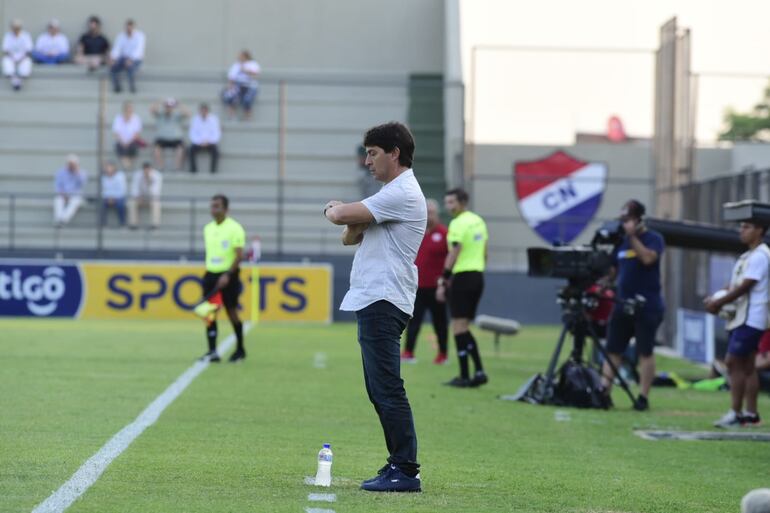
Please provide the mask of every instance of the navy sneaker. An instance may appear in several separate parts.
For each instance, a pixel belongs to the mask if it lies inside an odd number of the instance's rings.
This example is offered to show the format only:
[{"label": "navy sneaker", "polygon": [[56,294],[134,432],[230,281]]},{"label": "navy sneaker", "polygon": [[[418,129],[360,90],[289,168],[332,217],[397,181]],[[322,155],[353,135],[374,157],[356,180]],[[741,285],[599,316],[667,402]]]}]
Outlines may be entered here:
[{"label": "navy sneaker", "polygon": [[208,361],[212,363],[217,363],[221,361],[220,357],[216,351],[210,351],[205,354],[199,358],[199,361]]},{"label": "navy sneaker", "polygon": [[466,388],[471,387],[471,382],[469,379],[460,377],[458,376],[449,381],[444,383],[444,385],[459,388]]},{"label": "navy sneaker", "polygon": [[377,475],[374,477],[366,480],[361,484],[364,484],[375,481],[383,474],[389,470],[391,465],[390,463],[386,463],[384,466],[377,471]]},{"label": "navy sneaker", "polygon": [[488,383],[488,378],[484,371],[477,371],[473,378],[471,379],[470,383],[470,387],[478,387],[487,383]]},{"label": "navy sneaker", "polygon": [[361,488],[366,491],[379,492],[421,492],[421,480],[418,473],[418,477],[410,477],[405,474],[396,466],[391,464],[387,470],[372,480],[368,480],[362,483]]}]

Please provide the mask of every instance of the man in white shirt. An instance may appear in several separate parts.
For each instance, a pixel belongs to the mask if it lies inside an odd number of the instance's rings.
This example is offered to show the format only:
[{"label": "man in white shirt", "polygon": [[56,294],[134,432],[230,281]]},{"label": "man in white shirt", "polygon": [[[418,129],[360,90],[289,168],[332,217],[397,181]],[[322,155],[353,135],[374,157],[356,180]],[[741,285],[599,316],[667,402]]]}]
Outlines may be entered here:
[{"label": "man in white shirt", "polygon": [[162,176],[160,172],[152,167],[149,162],[144,162],[141,170],[136,171],[132,177],[131,190],[131,197],[129,201],[129,226],[132,230],[138,228],[138,207],[149,207],[151,214],[151,229],[156,229],[160,226],[161,212],[161,205],[160,198],[162,186]]},{"label": "man in white shirt", "polygon": [[46,31],[38,36],[32,56],[36,62],[44,64],[58,64],[69,61],[70,57],[70,47],[69,42],[65,35],[60,32],[60,22],[56,19],[52,19],[49,23]]},{"label": "man in white shirt", "polygon": [[[731,397],[731,410],[713,424],[717,427],[727,428],[745,425],[757,426],[761,421],[757,410],[758,382],[755,365],[755,356],[764,331],[768,328],[768,303],[770,260],[770,249],[763,241],[768,227],[756,221],[745,221],[740,224],[739,233],[740,240],[750,248],[736,262],[727,295],[717,299],[710,297],[704,301],[706,309],[709,313],[716,314],[727,304],[734,303],[736,312],[734,317],[728,322],[729,338],[726,361]],[[744,400],[746,409],[743,411]]]},{"label": "man in white shirt", "polygon": [[115,149],[118,156],[124,169],[133,169],[133,163],[143,142],[141,138],[142,122],[138,115],[133,110],[133,105],[129,102],[124,102],[122,112],[115,117],[112,126],[112,131],[116,141]]},{"label": "man in white shirt", "polygon": [[2,71],[4,76],[8,77],[14,90],[20,90],[22,83],[22,79],[30,76],[32,65],[30,54],[33,49],[32,40],[28,32],[22,30],[22,22],[16,19],[11,22],[11,30],[4,35],[2,43]]},{"label": "man in white shirt", "polygon": [[120,227],[125,226],[126,218],[126,208],[127,182],[125,174],[122,170],[118,170],[114,162],[109,162],[105,165],[101,180],[101,193],[102,199],[101,224],[106,226],[108,210],[114,208],[118,216]]},{"label": "man in white shirt", "polygon": [[375,477],[362,483],[361,489],[374,492],[420,492],[421,486],[417,456],[417,440],[411,408],[400,375],[400,337],[413,311],[418,282],[418,275],[415,261],[427,225],[427,208],[425,198],[411,168],[414,150],[414,140],[408,129],[400,123],[390,123],[369,129],[363,140],[367,153],[366,162],[375,178],[384,184],[378,193],[359,202],[347,204],[336,201],[328,202],[323,213],[332,224],[347,225],[343,232],[343,245],[361,244],[355,254],[350,277],[350,287],[339,309],[356,313],[366,389],[382,426],[389,455],[388,462]]},{"label": "man in white shirt", "polygon": [[228,112],[230,117],[235,117],[238,106],[243,109],[243,119],[250,119],[252,107],[258,93],[258,78],[261,72],[261,67],[252,57],[248,50],[242,50],[239,54],[238,59],[230,68],[227,73],[228,79],[228,84],[221,95],[224,102],[229,108]]},{"label": "man in white shirt", "polygon": [[144,58],[145,48],[145,37],[144,33],[136,29],[134,20],[128,19],[125,26],[125,31],[120,33],[117,37],[110,53],[111,69],[111,74],[113,85],[113,89],[115,93],[120,93],[122,89],[119,77],[120,72],[125,70],[129,83],[129,88],[132,93],[136,93],[134,74],[141,64]]},{"label": "man in white shirt", "polygon": [[210,166],[210,173],[216,173],[219,155],[218,144],[221,138],[221,128],[219,120],[217,116],[210,113],[208,104],[202,103],[199,108],[199,113],[192,118],[189,130],[190,150],[190,173],[197,173],[197,164],[196,157],[199,152],[209,152],[211,157]]},{"label": "man in white shirt", "polygon": [[67,162],[66,166],[58,170],[55,177],[54,220],[54,225],[58,228],[69,223],[76,213],[81,205],[83,200],[84,189],[87,182],[87,172],[80,168],[79,158],[74,154],[67,155]]}]

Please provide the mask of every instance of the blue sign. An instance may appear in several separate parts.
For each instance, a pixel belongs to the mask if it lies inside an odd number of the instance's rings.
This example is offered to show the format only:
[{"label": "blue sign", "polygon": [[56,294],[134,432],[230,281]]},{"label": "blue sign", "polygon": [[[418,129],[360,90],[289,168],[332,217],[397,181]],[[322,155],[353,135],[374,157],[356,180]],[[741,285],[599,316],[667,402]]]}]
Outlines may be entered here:
[{"label": "blue sign", "polygon": [[84,295],[83,279],[77,265],[30,265],[24,264],[10,265],[0,264],[0,316],[66,317],[75,317],[80,309]]},{"label": "blue sign", "polygon": [[704,312],[694,311],[683,309],[679,309],[677,313],[677,348],[680,355],[691,361],[707,364],[712,362],[714,358],[714,317]]}]

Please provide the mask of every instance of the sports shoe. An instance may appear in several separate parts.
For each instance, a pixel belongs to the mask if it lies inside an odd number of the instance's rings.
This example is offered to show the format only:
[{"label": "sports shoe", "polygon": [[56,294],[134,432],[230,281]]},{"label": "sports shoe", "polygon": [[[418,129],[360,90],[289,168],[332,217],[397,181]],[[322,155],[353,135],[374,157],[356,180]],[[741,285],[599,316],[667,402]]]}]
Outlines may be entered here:
[{"label": "sports shoe", "polygon": [[470,387],[478,387],[485,384],[489,381],[487,375],[482,371],[477,371],[473,378],[470,381]]},{"label": "sports shoe", "polygon": [[761,419],[758,413],[752,413],[744,411],[740,416],[741,420],[741,425],[744,427],[757,427],[761,425]]},{"label": "sports shoe", "polygon": [[390,469],[391,464],[387,462],[384,466],[377,471],[377,475],[374,477],[366,480],[361,484],[364,484],[375,481],[375,480],[379,479],[380,476]]},{"label": "sports shoe", "polygon": [[217,363],[221,361],[220,357],[219,356],[216,351],[209,351],[199,358],[199,361],[208,361],[211,363]]},{"label": "sports shoe", "polygon": [[649,403],[648,399],[644,396],[640,394],[635,401],[633,406],[634,410],[639,411],[644,411],[649,410]]},{"label": "sports shoe", "polygon": [[447,355],[446,353],[438,353],[434,360],[433,359],[433,363],[437,365],[441,365],[446,364],[448,360]]},{"label": "sports shoe", "polygon": [[418,477],[410,477],[405,474],[397,467],[391,464],[388,469],[377,477],[363,482],[360,488],[366,491],[379,492],[421,492],[421,479]]},{"label": "sports shoe", "polygon": [[472,386],[470,379],[464,378],[458,376],[449,381],[444,383],[445,385],[458,388],[467,388]]},{"label": "sports shoe", "polygon": [[730,410],[722,417],[718,421],[714,422],[714,427],[725,428],[737,427],[741,426],[742,420],[741,416],[732,410]]},{"label": "sports shoe", "polygon": [[416,361],[415,357],[413,352],[404,350],[401,354],[401,361],[405,363],[415,363]]},{"label": "sports shoe", "polygon": [[244,350],[237,350],[229,357],[228,362],[231,363],[237,363],[245,359],[246,355],[246,354]]}]

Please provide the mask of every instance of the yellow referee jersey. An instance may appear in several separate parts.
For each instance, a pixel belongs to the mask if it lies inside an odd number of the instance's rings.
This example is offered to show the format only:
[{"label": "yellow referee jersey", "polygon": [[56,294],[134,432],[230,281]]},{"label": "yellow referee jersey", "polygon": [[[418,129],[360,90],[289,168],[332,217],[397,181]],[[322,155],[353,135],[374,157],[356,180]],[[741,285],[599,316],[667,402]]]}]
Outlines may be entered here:
[{"label": "yellow referee jersey", "polygon": [[217,273],[228,271],[231,267],[236,258],[236,248],[243,248],[245,245],[245,232],[242,226],[236,221],[230,217],[226,217],[219,225],[215,220],[207,224],[204,228],[204,237],[206,260],[206,270],[210,272]]}]

